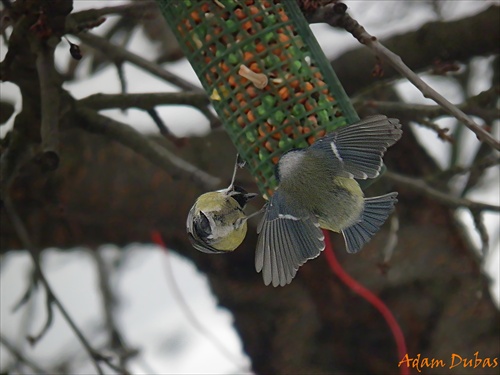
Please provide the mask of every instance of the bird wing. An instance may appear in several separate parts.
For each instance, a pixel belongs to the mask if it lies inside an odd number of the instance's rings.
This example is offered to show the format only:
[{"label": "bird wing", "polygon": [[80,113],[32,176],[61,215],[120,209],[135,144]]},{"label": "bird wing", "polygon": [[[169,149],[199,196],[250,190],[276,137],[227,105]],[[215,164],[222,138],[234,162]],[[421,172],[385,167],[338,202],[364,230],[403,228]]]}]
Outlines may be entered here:
[{"label": "bird wing", "polygon": [[218,250],[211,246],[205,243],[201,240],[199,238],[196,234],[188,233],[188,237],[190,241],[194,248],[202,252],[210,254],[215,254],[224,253],[227,251],[224,251]]},{"label": "bird wing", "polygon": [[376,115],[364,119],[354,124],[344,127],[337,131],[326,135],[309,147],[312,152],[321,152],[328,156],[331,160],[331,164],[334,169],[336,174],[342,177],[361,179],[374,178],[379,175],[382,165],[382,158],[387,148],[394,144],[402,135],[401,125],[398,119],[388,118],[383,115]]},{"label": "bird wing", "polygon": [[258,228],[258,240],[255,261],[256,272],[262,272],[265,285],[282,286],[289,284],[296,274],[298,268],[308,260],[317,257],[324,248],[324,237],[320,229],[317,219],[304,210],[298,209],[285,204],[285,198],[283,193],[276,191],[268,203],[263,217]]}]

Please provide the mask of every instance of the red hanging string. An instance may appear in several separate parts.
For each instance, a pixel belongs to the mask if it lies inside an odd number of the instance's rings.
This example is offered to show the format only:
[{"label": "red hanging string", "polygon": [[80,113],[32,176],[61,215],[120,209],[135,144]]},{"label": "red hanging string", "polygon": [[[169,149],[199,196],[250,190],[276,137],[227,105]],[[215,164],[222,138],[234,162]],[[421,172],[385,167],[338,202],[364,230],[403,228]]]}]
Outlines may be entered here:
[{"label": "red hanging string", "polygon": [[[328,263],[333,273],[349,288],[354,292],[367,301],[375,308],[379,311],[387,323],[395,340],[398,352],[398,357],[402,359],[407,354],[407,350],[404,336],[398,323],[391,311],[384,303],[381,299],[350,276],[342,267],[335,256],[328,231],[324,230],[325,242],[325,248],[324,252]],[[409,367],[403,364],[400,367],[400,375],[409,375]]]}]

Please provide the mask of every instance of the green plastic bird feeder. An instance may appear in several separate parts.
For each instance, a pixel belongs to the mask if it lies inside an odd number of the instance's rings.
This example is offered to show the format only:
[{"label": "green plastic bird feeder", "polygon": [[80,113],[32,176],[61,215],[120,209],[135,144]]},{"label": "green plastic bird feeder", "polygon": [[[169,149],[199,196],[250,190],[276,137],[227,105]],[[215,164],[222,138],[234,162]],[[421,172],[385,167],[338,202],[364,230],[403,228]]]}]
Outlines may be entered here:
[{"label": "green plastic bird feeder", "polygon": [[293,148],[304,148],[328,132],[354,122],[359,119],[348,98],[295,1],[263,0],[212,0],[200,1],[158,0],[162,13],[178,39],[185,54],[198,76],[234,145],[255,178],[260,191],[266,197],[270,196],[277,184],[274,175],[274,167],[283,153]]}]

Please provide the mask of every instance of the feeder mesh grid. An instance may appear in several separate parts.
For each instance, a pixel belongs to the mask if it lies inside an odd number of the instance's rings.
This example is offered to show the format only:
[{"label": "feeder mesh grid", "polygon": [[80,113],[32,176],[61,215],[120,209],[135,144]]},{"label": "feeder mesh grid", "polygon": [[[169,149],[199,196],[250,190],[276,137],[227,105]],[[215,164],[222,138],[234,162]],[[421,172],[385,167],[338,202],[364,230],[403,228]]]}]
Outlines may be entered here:
[{"label": "feeder mesh grid", "polygon": [[275,0],[212,0],[200,1],[158,0],[161,11],[178,39],[185,54],[199,78],[234,145],[255,178],[260,191],[266,197],[270,196],[277,184],[274,175],[274,167],[283,153],[293,148],[306,147],[325,134],[337,128],[357,121],[358,117],[327,59],[318,44],[296,2],[292,0],[283,1]]}]

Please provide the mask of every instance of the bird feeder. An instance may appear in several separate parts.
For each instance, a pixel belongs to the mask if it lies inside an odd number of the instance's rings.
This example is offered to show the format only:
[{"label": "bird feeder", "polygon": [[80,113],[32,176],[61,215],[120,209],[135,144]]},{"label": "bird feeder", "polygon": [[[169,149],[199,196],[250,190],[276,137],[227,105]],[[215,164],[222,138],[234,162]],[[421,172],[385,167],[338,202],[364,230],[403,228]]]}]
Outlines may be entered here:
[{"label": "bird feeder", "polygon": [[241,157],[245,160],[263,196],[269,198],[277,184],[274,175],[274,167],[283,153],[291,149],[307,147],[325,134],[359,119],[328,61],[311,31],[295,0],[208,0],[204,1],[184,0],[157,0],[161,10],[185,54],[210,98],[214,108]]}]

